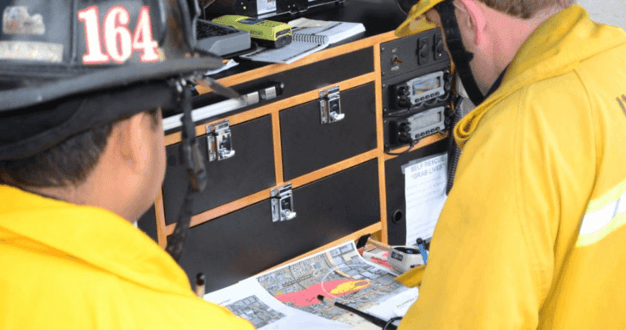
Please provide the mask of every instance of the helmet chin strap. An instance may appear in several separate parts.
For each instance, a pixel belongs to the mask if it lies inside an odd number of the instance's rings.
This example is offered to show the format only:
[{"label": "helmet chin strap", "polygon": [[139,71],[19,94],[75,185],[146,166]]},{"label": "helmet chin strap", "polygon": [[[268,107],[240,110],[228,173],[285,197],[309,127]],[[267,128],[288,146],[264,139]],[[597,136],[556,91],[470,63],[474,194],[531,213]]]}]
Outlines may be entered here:
[{"label": "helmet chin strap", "polygon": [[207,184],[207,175],[197,141],[196,142],[195,129],[191,116],[192,107],[191,102],[191,92],[190,87],[184,84],[184,80],[177,84],[181,98],[180,102],[183,112],[182,125],[181,157],[187,168],[187,172],[190,183],[186,192],[183,204],[179,212],[179,214],[173,234],[169,236],[166,251],[171,255],[174,260],[178,261],[181,255],[189,226],[192,213],[193,200],[196,194],[203,190]]},{"label": "helmet chin strap", "polygon": [[463,43],[460,30],[458,24],[455,13],[455,8],[453,4],[453,0],[447,0],[437,5],[437,8],[441,18],[441,22],[447,45],[453,61],[456,66],[458,74],[471,101],[477,106],[483,102],[485,97],[480,90],[473,75],[470,65],[470,61],[474,58],[474,54],[467,51]]},{"label": "helmet chin strap", "polygon": [[[206,188],[208,180],[207,173],[196,137],[195,126],[192,117],[192,94],[190,86],[186,83],[186,79],[181,79],[174,82],[179,96],[179,102],[183,115],[181,119],[182,125],[181,158],[186,166],[189,183],[183,204],[181,207],[173,234],[168,237],[166,250],[178,263],[183,249],[183,244],[186,238],[193,212],[192,208],[194,197],[199,193]],[[187,78],[199,84],[205,85],[210,87],[217,93],[230,98],[242,99],[242,96],[234,90],[219,83],[211,78],[195,75]]]}]

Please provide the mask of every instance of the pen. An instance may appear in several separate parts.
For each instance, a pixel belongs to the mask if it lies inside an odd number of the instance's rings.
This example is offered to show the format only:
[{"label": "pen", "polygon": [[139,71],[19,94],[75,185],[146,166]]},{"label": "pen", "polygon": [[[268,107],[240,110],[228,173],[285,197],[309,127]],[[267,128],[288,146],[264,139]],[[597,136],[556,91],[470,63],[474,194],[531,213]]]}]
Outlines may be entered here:
[{"label": "pen", "polygon": [[370,314],[361,311],[341,303],[335,301],[331,299],[327,301],[323,300],[326,298],[322,295],[318,295],[317,298],[319,300],[335,306],[357,315],[374,324],[386,330],[396,330],[397,328],[395,325],[391,324],[391,321],[386,321]]},{"label": "pen", "polygon": [[425,265],[427,262],[428,257],[427,252],[425,247],[425,243],[423,239],[422,238],[418,238],[416,241],[417,245],[424,262]]}]

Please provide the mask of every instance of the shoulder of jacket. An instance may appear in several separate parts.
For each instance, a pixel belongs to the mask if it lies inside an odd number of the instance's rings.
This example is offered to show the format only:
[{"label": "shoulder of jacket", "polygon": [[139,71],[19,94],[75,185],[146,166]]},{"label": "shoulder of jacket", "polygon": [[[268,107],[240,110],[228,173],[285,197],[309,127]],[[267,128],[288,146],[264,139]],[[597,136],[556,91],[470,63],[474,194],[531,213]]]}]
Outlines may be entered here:
[{"label": "shoulder of jacket", "polygon": [[581,103],[581,100],[585,100],[588,96],[587,90],[578,75],[575,68],[562,74],[545,78],[525,85],[517,89],[501,99],[491,107],[490,111],[497,112],[507,111],[507,109],[516,108],[522,113],[522,116],[531,116],[539,114],[549,114],[553,115],[566,114],[571,114],[578,109],[588,108],[588,102]]}]

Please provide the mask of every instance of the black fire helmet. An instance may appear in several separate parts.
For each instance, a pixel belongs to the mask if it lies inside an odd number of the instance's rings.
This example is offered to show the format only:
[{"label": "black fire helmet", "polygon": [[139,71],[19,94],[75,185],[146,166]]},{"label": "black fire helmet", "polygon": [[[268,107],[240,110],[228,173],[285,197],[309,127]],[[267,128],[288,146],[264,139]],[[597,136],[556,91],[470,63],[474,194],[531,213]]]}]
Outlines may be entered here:
[{"label": "black fire helmet", "polygon": [[[180,255],[189,223],[193,195],[206,186],[206,173],[200,155],[191,118],[191,93],[188,81],[202,81],[202,73],[222,66],[222,58],[195,49],[196,42],[195,25],[199,10],[196,0],[0,0],[0,160],[23,159],[41,152],[82,131],[158,107],[183,112],[181,157],[186,164],[190,185],[173,234],[169,237],[167,250],[176,260]],[[215,91],[230,97],[238,97],[237,93],[206,78]]]},{"label": "black fire helmet", "polygon": [[0,0],[0,160],[25,158],[42,151],[83,130],[151,109],[176,107],[180,101],[180,81],[189,76],[222,66],[222,59],[211,54],[195,52],[195,22],[199,8],[194,0]]}]

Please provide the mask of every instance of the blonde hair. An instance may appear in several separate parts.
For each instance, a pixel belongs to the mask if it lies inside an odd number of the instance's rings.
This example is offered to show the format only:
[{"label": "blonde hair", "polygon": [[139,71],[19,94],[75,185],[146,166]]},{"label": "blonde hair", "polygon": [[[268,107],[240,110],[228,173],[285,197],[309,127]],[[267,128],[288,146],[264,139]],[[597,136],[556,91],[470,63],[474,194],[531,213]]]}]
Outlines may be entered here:
[{"label": "blonde hair", "polygon": [[540,10],[555,8],[566,8],[576,3],[576,0],[478,0],[480,1],[489,7],[512,16],[527,19],[534,17]]}]

